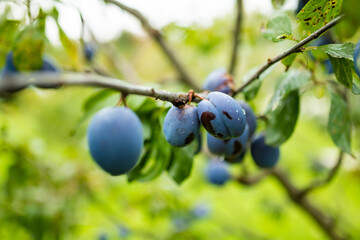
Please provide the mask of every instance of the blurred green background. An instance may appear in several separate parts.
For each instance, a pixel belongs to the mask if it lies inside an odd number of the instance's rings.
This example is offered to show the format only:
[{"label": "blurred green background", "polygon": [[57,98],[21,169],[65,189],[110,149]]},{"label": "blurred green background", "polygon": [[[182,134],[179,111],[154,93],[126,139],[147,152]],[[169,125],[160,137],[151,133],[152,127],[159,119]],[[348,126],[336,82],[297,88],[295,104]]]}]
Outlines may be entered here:
[{"label": "blurred green background", "polygon": [[[327,239],[324,233],[306,213],[294,205],[278,182],[270,176],[254,186],[244,186],[232,181],[220,188],[206,182],[203,172],[207,161],[211,158],[205,150],[195,157],[190,177],[180,187],[165,173],[152,182],[128,182],[125,176],[111,177],[100,169],[89,156],[86,140],[86,129],[91,116],[102,107],[115,105],[119,96],[112,94],[98,102],[90,111],[84,111],[84,103],[101,89],[82,87],[66,87],[56,90],[40,90],[32,87],[13,95],[6,95],[0,99],[0,239],[139,239],[217,239],[221,240],[242,239]],[[84,60],[80,39],[68,39],[77,51],[68,51],[62,46],[46,42],[44,52],[56,60],[64,71],[85,71],[96,67],[117,78],[176,92],[189,90],[178,81],[175,72],[156,44],[150,38],[125,32],[118,37],[108,42],[98,44],[94,61],[91,65]],[[294,134],[281,148],[280,168],[287,172],[298,187],[305,186],[314,180],[323,178],[336,161],[338,151],[326,130],[330,101],[329,95],[324,88],[319,86],[303,92],[301,100],[301,114]],[[224,17],[214,20],[210,26],[191,25],[186,27],[171,23],[161,29],[166,39],[200,85],[210,71],[229,64],[234,13],[225,13]],[[314,192],[309,196],[312,203],[328,214],[335,217],[338,228],[350,234],[353,239],[360,239],[360,187],[360,163],[347,155],[338,175],[331,184]],[[260,29],[271,17],[253,13],[244,15],[238,63],[236,67],[235,84],[239,86],[249,71],[295,44],[289,41],[274,44],[262,37]],[[257,97],[249,103],[257,114],[262,114],[268,104],[277,80],[286,67],[278,64],[265,79]],[[10,29],[1,31],[0,59],[2,64],[6,54],[11,49],[15,32],[24,27],[26,15],[12,28],[8,20],[12,18],[11,12],[3,11],[0,29]],[[338,40],[356,43],[360,36],[357,26],[359,19],[344,22],[336,31]],[[354,127],[353,138],[354,155],[359,156],[359,134],[360,112],[357,106],[360,98],[352,95],[350,99],[351,115]],[[334,79],[334,75],[327,75],[323,67],[312,62],[308,55],[300,53],[293,67],[303,70],[314,65],[317,79]],[[231,172],[238,176],[245,168],[252,172],[259,171],[247,154],[244,164],[231,166]],[[296,20],[292,11],[286,11],[274,10],[274,14],[282,13],[291,17],[293,25],[296,30]],[[355,14],[359,8],[349,7],[351,1],[344,1],[344,8]],[[129,104],[134,106],[143,98],[130,96]]]}]

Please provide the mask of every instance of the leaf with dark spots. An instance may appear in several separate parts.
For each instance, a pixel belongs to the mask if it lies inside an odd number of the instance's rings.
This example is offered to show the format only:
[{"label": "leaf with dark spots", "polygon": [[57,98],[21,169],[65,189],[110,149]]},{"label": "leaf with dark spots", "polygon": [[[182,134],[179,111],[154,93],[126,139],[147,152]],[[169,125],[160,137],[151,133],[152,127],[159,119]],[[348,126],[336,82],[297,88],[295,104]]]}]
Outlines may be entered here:
[{"label": "leaf with dark spots", "polygon": [[194,140],[195,136],[195,134],[193,133],[191,133],[186,137],[185,142],[186,145],[190,143]]},{"label": "leaf with dark spots", "polygon": [[228,112],[224,111],[223,110],[223,114],[229,119],[232,120],[233,119]]},{"label": "leaf with dark spots", "polygon": [[215,135],[215,132],[211,123],[211,121],[215,119],[216,117],[216,115],[208,111],[204,112],[203,112],[201,116],[201,122],[206,130],[210,133],[210,134]]}]

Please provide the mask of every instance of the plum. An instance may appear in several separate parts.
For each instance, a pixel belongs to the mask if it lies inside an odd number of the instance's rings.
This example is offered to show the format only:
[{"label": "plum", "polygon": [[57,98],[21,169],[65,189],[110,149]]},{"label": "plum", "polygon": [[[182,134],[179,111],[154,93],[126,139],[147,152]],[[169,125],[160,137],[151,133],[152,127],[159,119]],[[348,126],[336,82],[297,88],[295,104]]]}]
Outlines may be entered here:
[{"label": "plum", "polygon": [[265,143],[265,139],[264,135],[260,135],[256,137],[252,140],[251,147],[251,154],[257,166],[261,168],[270,168],[274,167],[277,163],[279,159],[280,151],[279,152],[279,147],[276,147],[270,146]]},{"label": "plum", "polygon": [[178,107],[172,106],[168,112],[164,120],[163,130],[166,140],[172,145],[176,147],[183,147],[191,143],[194,139],[198,137],[200,124],[198,119],[197,108],[190,105],[186,105],[182,107]]},{"label": "plum", "polygon": [[297,10],[296,8],[295,14],[298,14],[308,2],[310,0],[299,0],[298,3]]},{"label": "plum", "polygon": [[354,59],[353,59],[354,61],[355,69],[358,76],[360,77],[360,40],[359,40],[356,45],[354,55]]},{"label": "plum", "polygon": [[254,133],[257,127],[257,118],[251,107],[245,102],[243,101],[239,101],[239,102],[241,106],[245,111],[246,114],[246,118],[247,124],[249,128],[249,137],[253,136]]},{"label": "plum", "polygon": [[228,74],[226,69],[224,68],[220,68],[213,71],[206,77],[205,82],[203,88],[204,90],[213,91],[217,91],[222,92],[228,94],[231,92],[231,87],[233,84],[233,77],[229,74]]},{"label": "plum", "polygon": [[86,60],[90,62],[93,60],[95,53],[95,49],[94,45],[90,43],[86,43],[84,46],[84,51]]},{"label": "plum", "polygon": [[87,135],[88,144],[91,155],[98,165],[105,171],[114,176],[126,173],[132,169],[137,164],[143,147],[143,130],[141,122],[137,115],[130,109],[125,107],[124,107],[107,107],[98,112],[93,118],[88,128]]},{"label": "plum", "polygon": [[219,161],[214,160],[209,162],[205,170],[206,179],[211,183],[217,185],[224,185],[230,178],[231,177],[227,167],[225,163],[220,161]]},{"label": "plum", "polygon": [[232,164],[237,163],[242,163],[246,153],[246,149],[243,150],[241,154],[234,157],[235,156],[226,156],[224,160],[228,163]]},{"label": "plum", "polygon": [[199,119],[202,124],[207,131],[212,135],[220,139],[228,139],[240,136],[244,131],[246,126],[246,120],[245,113],[243,109],[239,103],[234,99],[228,95],[220,92],[211,92],[207,97],[207,99],[201,101],[198,105],[198,113]]}]

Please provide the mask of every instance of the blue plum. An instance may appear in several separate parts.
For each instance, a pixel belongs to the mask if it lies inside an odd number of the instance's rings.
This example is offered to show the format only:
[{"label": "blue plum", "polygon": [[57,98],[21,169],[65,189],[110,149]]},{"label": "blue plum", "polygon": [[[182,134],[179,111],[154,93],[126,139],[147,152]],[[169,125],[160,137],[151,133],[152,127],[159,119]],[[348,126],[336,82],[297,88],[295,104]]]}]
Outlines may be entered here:
[{"label": "blue plum", "polygon": [[211,183],[220,186],[225,184],[231,177],[231,176],[225,163],[223,162],[218,161],[214,160],[216,161],[210,161],[207,166],[205,170],[206,179]]},{"label": "blue plum", "polygon": [[279,152],[279,147],[276,147],[270,146],[265,143],[265,139],[264,135],[259,135],[253,139],[251,146],[251,154],[257,166],[261,168],[270,168],[274,167],[277,163],[279,159],[280,151]]},{"label": "blue plum", "polygon": [[360,77],[360,40],[359,40],[356,45],[354,55],[354,59],[353,59],[354,61],[355,69],[358,76]]},{"label": "blue plum", "polygon": [[295,14],[298,14],[302,9],[308,2],[310,0],[299,0],[298,3],[297,10],[296,8]]},{"label": "blue plum", "polygon": [[213,91],[217,91],[222,92],[228,94],[231,92],[231,87],[233,84],[233,77],[229,74],[228,74],[226,69],[224,68],[220,68],[213,71],[206,77],[205,82],[203,88],[204,90]]},{"label": "blue plum", "polygon": [[246,126],[246,120],[245,113],[243,109],[239,103],[234,99],[228,95],[220,92],[211,92],[207,97],[207,99],[200,102],[198,106],[198,114],[200,121],[206,130],[212,135],[220,139],[228,139],[240,136],[244,131]]},{"label": "blue plum", "polygon": [[251,107],[245,102],[244,101],[240,101],[239,100],[240,104],[245,111],[246,115],[246,118],[247,124],[249,128],[249,137],[253,136],[254,133],[257,127],[257,118]]},{"label": "blue plum", "polygon": [[93,118],[88,128],[87,135],[88,144],[91,155],[98,165],[105,171],[114,176],[126,173],[132,169],[137,164],[143,147],[143,130],[141,122],[137,115],[130,109],[125,107],[124,107],[107,107],[98,112]]},{"label": "blue plum", "polygon": [[172,145],[176,147],[183,147],[191,143],[194,139],[198,137],[200,124],[199,123],[197,109],[196,107],[190,105],[186,105],[182,107],[178,107],[172,106],[168,112],[164,120],[163,130],[166,140]]},{"label": "blue plum", "polygon": [[224,160],[228,163],[234,164],[235,163],[242,163],[244,159],[246,153],[246,149],[243,150],[241,154],[234,157],[235,156],[226,156]]},{"label": "blue plum", "polygon": [[243,133],[240,137],[228,139],[229,140],[222,140],[215,137],[214,137],[208,133],[207,136],[207,140],[208,148],[210,152],[216,155],[221,156],[235,157],[239,155],[245,150],[247,141],[248,141],[249,137],[249,127],[246,125],[245,131]]},{"label": "blue plum", "polygon": [[93,60],[95,53],[95,49],[94,45],[90,43],[86,43],[84,46],[84,51],[86,60],[90,62]]}]

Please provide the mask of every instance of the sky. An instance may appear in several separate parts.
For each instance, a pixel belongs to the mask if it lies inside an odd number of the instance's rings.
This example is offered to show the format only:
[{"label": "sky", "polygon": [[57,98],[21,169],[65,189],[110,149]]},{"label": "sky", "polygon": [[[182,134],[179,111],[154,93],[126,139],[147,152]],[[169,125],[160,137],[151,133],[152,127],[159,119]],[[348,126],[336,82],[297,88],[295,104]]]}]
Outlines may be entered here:
[{"label": "sky", "polygon": [[[102,0],[63,0],[63,3],[57,3],[60,24],[71,39],[79,39],[81,30],[81,22],[77,8],[81,11],[87,24],[96,37],[100,41],[108,41],[119,35],[124,30],[140,35],[144,34],[139,21],[127,13],[112,5],[105,5]],[[224,16],[233,12],[236,0],[135,0],[122,0],[121,2],[131,7],[135,8],[148,18],[154,27],[160,28],[172,22],[185,26],[195,23],[202,25],[210,25],[214,19]],[[246,13],[256,12],[261,12],[265,14],[275,14],[271,4],[271,0],[243,0]],[[55,43],[59,42],[57,30],[55,22],[50,19],[47,22],[46,33],[50,40]],[[45,9],[49,9],[53,7],[53,1],[45,0],[33,0],[34,12],[37,12],[36,7],[41,6]],[[13,7],[12,12],[15,18],[22,16],[26,10],[25,6],[14,5],[10,3]],[[288,0],[283,9],[294,9],[297,4],[297,0]],[[8,3],[4,2],[0,4],[0,13],[5,7]]]}]

